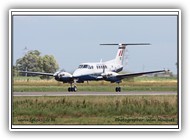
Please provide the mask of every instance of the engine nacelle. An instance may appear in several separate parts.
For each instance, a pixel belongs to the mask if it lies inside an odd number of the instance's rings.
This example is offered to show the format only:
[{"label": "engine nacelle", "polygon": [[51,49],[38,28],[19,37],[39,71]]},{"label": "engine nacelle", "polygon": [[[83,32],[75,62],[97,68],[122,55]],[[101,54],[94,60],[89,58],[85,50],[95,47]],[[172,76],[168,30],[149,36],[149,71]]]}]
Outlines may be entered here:
[{"label": "engine nacelle", "polygon": [[117,83],[121,82],[121,79],[120,79],[115,76],[120,75],[118,73],[114,72],[105,72],[100,75],[104,78],[104,80],[112,82],[110,83],[119,82]]},{"label": "engine nacelle", "polygon": [[105,72],[100,75],[104,78],[106,78],[115,77],[119,74],[115,72]]},{"label": "engine nacelle", "polygon": [[72,75],[70,73],[66,72],[61,72],[57,74],[59,75],[57,76],[62,77],[70,77],[71,79]]},{"label": "engine nacelle", "polygon": [[63,81],[61,82],[67,83],[73,81],[72,75],[70,73],[66,72],[59,72],[59,74],[58,72],[56,76],[55,74],[55,79],[58,81]]}]

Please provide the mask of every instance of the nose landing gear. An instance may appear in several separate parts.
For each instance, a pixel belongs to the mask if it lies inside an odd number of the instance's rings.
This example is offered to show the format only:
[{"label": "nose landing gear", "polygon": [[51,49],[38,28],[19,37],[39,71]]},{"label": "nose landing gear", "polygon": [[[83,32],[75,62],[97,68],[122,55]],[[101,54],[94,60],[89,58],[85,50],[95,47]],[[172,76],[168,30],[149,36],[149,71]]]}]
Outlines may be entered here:
[{"label": "nose landing gear", "polygon": [[77,87],[74,85],[72,88],[72,83],[70,83],[70,87],[68,88],[68,92],[76,92],[77,91]]}]

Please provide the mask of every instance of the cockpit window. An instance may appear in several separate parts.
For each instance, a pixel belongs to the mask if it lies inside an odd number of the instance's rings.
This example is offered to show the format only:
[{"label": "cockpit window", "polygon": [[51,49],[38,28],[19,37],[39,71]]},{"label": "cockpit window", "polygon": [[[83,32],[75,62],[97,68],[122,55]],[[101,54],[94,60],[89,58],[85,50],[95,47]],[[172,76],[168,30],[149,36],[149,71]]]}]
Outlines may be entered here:
[{"label": "cockpit window", "polygon": [[84,68],[93,69],[93,66],[87,65],[79,65],[78,69],[79,67],[81,69],[83,68],[86,69]]},{"label": "cockpit window", "polygon": [[79,65],[78,69],[79,68],[83,68],[83,65]]},{"label": "cockpit window", "polygon": [[88,68],[88,65],[84,65],[83,68]]}]

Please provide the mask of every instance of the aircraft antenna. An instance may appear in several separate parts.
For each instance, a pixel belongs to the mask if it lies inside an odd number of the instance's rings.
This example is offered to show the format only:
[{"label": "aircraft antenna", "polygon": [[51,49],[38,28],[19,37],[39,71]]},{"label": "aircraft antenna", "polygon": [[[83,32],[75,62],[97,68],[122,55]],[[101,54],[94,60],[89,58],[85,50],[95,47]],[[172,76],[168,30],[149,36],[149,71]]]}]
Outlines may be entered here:
[{"label": "aircraft antenna", "polygon": [[23,53],[25,56],[28,52],[28,49],[26,45],[25,48],[22,50],[24,51]]}]

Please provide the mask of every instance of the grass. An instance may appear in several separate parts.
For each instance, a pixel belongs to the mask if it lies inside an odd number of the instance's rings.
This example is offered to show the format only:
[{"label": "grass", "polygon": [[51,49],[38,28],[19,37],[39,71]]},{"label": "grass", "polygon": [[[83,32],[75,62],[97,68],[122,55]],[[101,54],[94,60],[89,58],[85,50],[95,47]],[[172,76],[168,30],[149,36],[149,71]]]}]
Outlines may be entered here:
[{"label": "grass", "polygon": [[[122,91],[177,91],[177,81],[175,78],[171,78],[165,77],[167,78],[153,77],[138,77],[133,80],[135,81],[128,81],[124,80],[120,85],[122,87]],[[13,91],[18,92],[29,92],[42,91],[40,92],[53,91],[57,92],[60,91],[66,91],[69,86],[69,84],[63,84],[60,82],[55,81],[54,79],[48,80],[40,80],[36,78],[34,78],[27,80],[26,77],[16,77],[13,80]],[[77,87],[79,91],[111,91],[115,91],[115,86],[116,88],[117,84],[108,82],[106,81],[90,81],[92,82],[84,83],[77,83]]]},{"label": "grass", "polygon": [[89,96],[51,97],[13,97],[13,111],[12,109],[13,117],[13,124],[177,124],[177,110],[178,112],[177,103],[177,97],[174,95],[166,95],[150,96]]},{"label": "grass", "polygon": [[[173,95],[164,95],[148,96],[150,95],[142,96],[81,96],[57,97],[13,97],[12,103],[13,107],[12,114],[13,124],[177,124],[178,122],[177,113],[178,115],[177,96]],[[177,82],[176,78],[145,77],[137,77],[131,81],[125,80],[119,85],[122,87],[122,91],[177,91]],[[13,92],[19,91],[22,92],[33,92],[37,91],[46,92],[66,91],[70,84],[63,84],[54,80],[55,79],[47,80],[41,80],[37,77],[28,79],[25,77],[13,77]],[[89,91],[87,92],[96,91],[108,91],[113,92],[118,84],[111,84],[110,82],[102,81],[95,81],[87,83],[77,84],[78,91]]]}]

